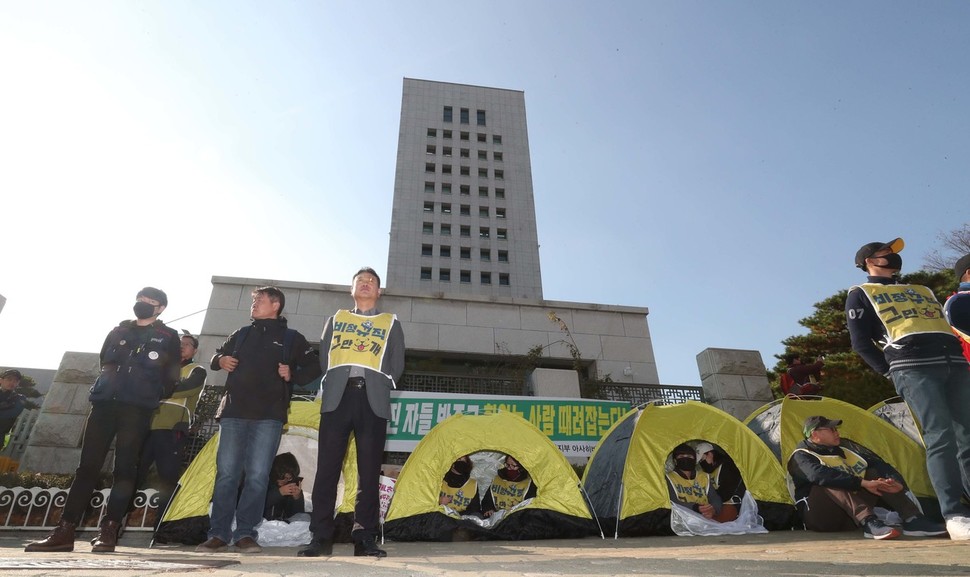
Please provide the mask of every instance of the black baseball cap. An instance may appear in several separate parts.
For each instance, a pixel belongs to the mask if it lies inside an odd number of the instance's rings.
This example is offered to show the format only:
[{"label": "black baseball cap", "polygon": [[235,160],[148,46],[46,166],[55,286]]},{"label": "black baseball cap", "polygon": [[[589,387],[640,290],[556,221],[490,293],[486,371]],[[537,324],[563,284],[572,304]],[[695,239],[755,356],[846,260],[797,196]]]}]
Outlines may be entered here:
[{"label": "black baseball cap", "polygon": [[864,245],[858,250],[855,256],[855,267],[866,270],[865,260],[874,254],[884,249],[890,249],[892,253],[899,253],[905,246],[903,239],[897,238],[888,242],[871,242]]},{"label": "black baseball cap", "polygon": [[814,430],[821,428],[835,428],[841,425],[844,421],[840,420],[832,420],[822,416],[811,416],[805,420],[803,430],[804,438],[809,438]]},{"label": "black baseball cap", "polygon": [[16,377],[16,379],[20,380],[22,379],[22,375],[20,371],[16,369],[9,369],[0,373],[0,378],[3,378],[11,376]]},{"label": "black baseball cap", "polygon": [[961,258],[957,261],[954,267],[954,271],[958,280],[962,278],[963,274],[970,268],[970,253]]}]

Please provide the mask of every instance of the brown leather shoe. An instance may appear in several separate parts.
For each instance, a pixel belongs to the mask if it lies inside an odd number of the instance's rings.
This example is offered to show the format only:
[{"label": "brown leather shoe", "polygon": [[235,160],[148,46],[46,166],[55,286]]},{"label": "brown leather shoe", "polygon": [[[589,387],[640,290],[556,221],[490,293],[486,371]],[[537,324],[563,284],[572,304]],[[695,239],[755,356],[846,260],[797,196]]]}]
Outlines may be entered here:
[{"label": "brown leather shoe", "polygon": [[92,552],[114,552],[117,544],[120,527],[120,523],[116,521],[112,521],[107,519],[103,519],[100,526],[100,530],[98,535],[92,542]]},{"label": "brown leather shoe", "polygon": [[71,552],[74,548],[75,531],[76,525],[62,520],[44,539],[39,541],[28,544],[25,548],[25,552]]},{"label": "brown leather shoe", "polygon": [[252,537],[244,537],[235,543],[235,545],[237,552],[245,554],[257,554],[262,552],[262,548],[258,544]]},{"label": "brown leather shoe", "polygon": [[216,537],[212,537],[196,547],[195,551],[203,553],[216,553],[228,551],[228,543]]}]

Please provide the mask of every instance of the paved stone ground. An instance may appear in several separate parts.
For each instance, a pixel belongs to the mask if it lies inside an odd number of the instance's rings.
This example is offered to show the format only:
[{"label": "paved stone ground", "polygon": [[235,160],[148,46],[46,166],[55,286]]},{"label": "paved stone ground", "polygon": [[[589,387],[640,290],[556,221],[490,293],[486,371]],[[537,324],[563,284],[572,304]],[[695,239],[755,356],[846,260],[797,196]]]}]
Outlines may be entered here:
[{"label": "paved stone ground", "polygon": [[138,577],[151,575],[232,577],[375,576],[414,576],[509,577],[580,576],[587,577],[647,575],[669,577],[689,576],[772,577],[818,576],[970,576],[970,542],[953,542],[947,539],[901,539],[890,541],[863,540],[860,533],[824,535],[796,531],[771,533],[767,535],[700,538],[658,537],[605,540],[596,539],[514,542],[418,543],[386,543],[389,557],[381,560],[353,557],[351,545],[335,545],[335,557],[327,559],[304,559],[296,557],[297,548],[266,548],[262,555],[246,556],[235,553],[208,555],[195,553],[192,547],[147,547],[148,534],[127,533],[115,554],[91,554],[85,540],[77,540],[77,552],[65,554],[24,554],[22,545],[42,534],[0,532],[0,574],[4,576]]}]

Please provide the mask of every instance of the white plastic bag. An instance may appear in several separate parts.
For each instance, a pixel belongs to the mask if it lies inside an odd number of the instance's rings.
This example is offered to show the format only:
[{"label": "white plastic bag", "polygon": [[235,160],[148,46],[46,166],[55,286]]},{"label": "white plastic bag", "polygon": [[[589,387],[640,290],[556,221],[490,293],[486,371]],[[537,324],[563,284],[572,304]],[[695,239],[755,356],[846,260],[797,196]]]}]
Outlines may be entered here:
[{"label": "white plastic bag", "polygon": [[742,499],[738,516],[734,521],[722,523],[707,518],[691,509],[675,503],[671,503],[671,527],[675,534],[682,536],[710,536],[767,533],[763,525],[763,519],[758,515],[756,502],[750,492],[746,491]]}]

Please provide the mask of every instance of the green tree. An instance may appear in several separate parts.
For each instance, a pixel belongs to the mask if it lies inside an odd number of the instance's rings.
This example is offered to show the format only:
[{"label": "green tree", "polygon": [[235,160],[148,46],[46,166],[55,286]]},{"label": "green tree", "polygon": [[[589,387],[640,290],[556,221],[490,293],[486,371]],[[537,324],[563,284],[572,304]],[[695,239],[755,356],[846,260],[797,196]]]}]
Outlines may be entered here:
[{"label": "green tree", "polygon": [[[777,397],[781,396],[779,381],[781,375],[787,368],[786,358],[791,354],[807,359],[824,356],[825,364],[823,371],[823,395],[848,402],[865,409],[881,401],[897,395],[890,381],[870,368],[852,349],[844,311],[848,290],[843,290],[815,304],[815,312],[810,316],[802,319],[798,322],[809,330],[808,334],[790,336],[782,341],[785,346],[785,353],[776,356],[778,362],[768,374],[772,389]],[[941,303],[952,293],[954,286],[952,271],[943,270],[934,272],[920,271],[902,276],[902,282],[924,285],[931,289]]]}]

